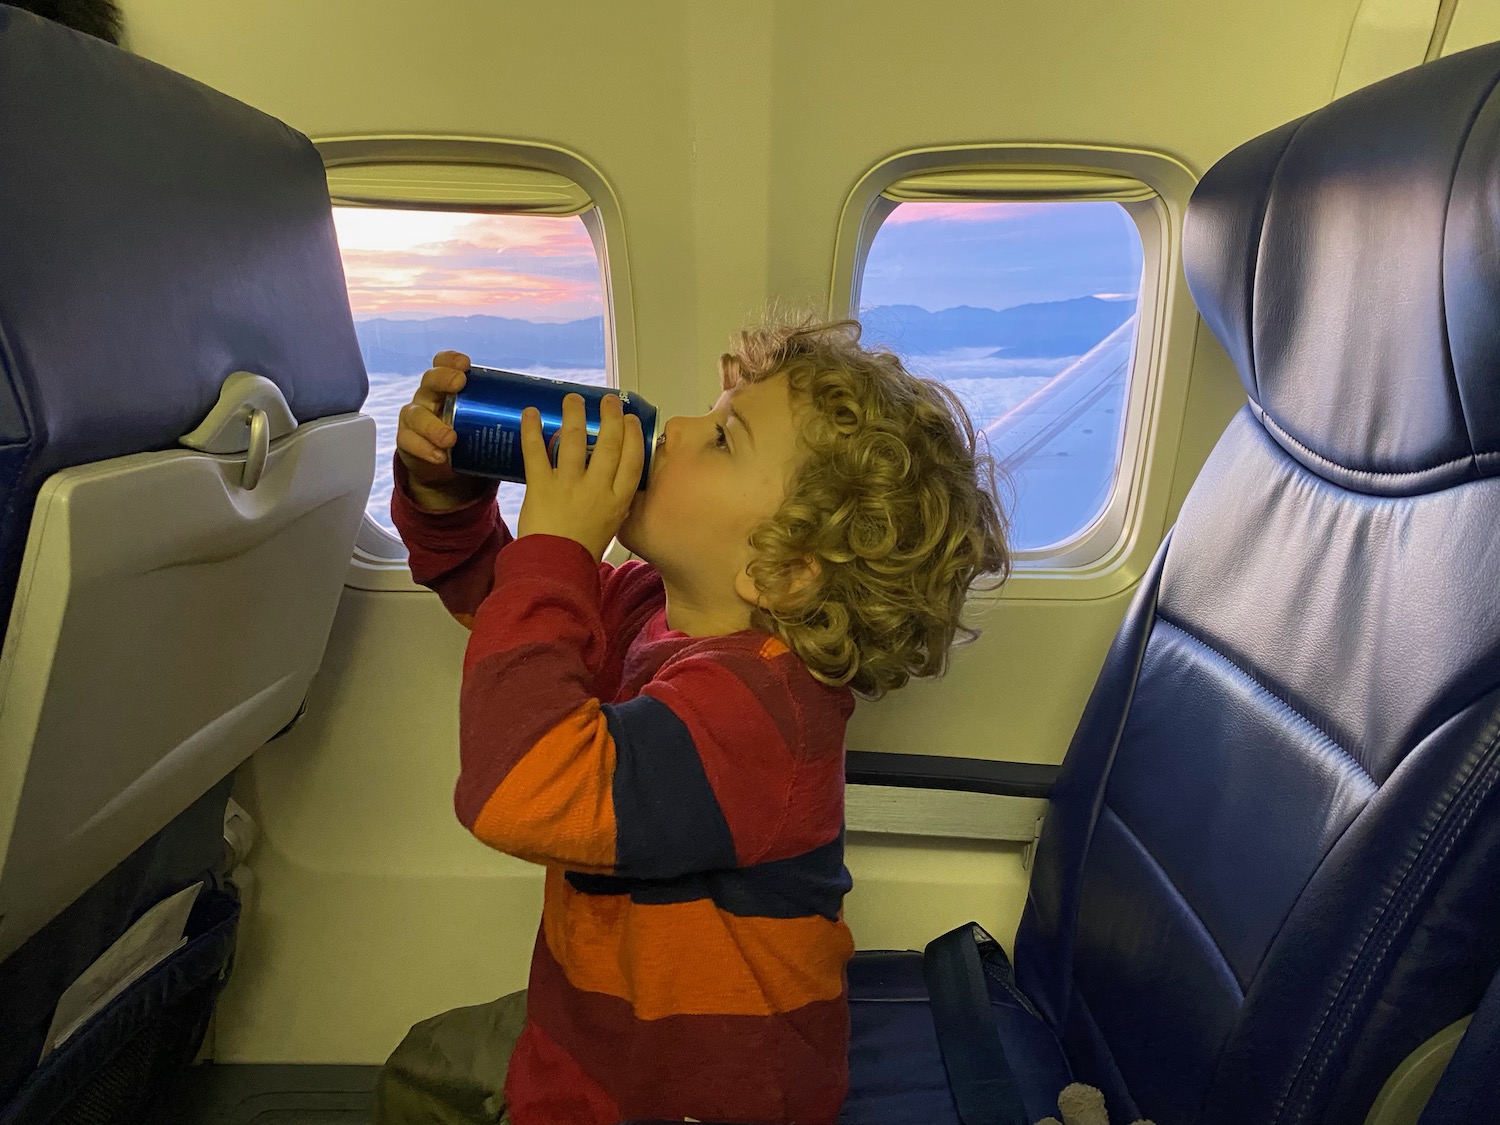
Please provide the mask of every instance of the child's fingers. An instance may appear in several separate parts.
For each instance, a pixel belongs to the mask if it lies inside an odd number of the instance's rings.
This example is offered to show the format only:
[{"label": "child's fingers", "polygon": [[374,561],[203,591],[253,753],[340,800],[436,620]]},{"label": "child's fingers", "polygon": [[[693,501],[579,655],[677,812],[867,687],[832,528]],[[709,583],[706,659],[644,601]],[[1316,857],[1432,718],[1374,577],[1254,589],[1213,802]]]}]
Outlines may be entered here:
[{"label": "child's fingers", "polygon": [[409,403],[402,407],[398,415],[398,439],[403,430],[424,439],[437,448],[450,448],[456,441],[456,431],[430,410],[417,403]]},{"label": "child's fingers", "polygon": [[632,414],[625,417],[623,425],[623,445],[614,476],[613,491],[618,498],[627,499],[638,490],[644,465],[644,438],[641,420],[638,415]]},{"label": "child's fingers", "polygon": [[521,441],[524,471],[529,496],[533,486],[545,478],[552,470],[543,436],[540,412],[536,408],[528,407],[523,410],[521,420]]},{"label": "child's fingers", "polygon": [[398,431],[396,439],[397,449],[415,458],[435,464],[445,463],[448,456],[445,450],[440,449],[408,427],[401,427]]},{"label": "child's fingers", "polygon": [[468,356],[455,350],[446,350],[435,354],[433,361],[433,368],[454,368],[461,372],[466,370],[472,365]]},{"label": "child's fingers", "polygon": [[[403,409],[396,436],[396,447],[409,471],[416,472],[417,463],[442,467],[440,475],[450,474],[448,449],[456,443],[456,434],[428,411],[419,406],[410,403]],[[411,424],[414,419],[418,424]],[[426,475],[418,474],[426,479]]]},{"label": "child's fingers", "polygon": [[409,470],[414,470],[414,460],[442,467],[449,472],[447,450],[456,443],[456,433],[428,410],[418,405],[409,403],[401,408],[396,439],[397,450],[401,452]]},{"label": "child's fingers", "polygon": [[587,439],[585,405],[582,396],[576,393],[569,393],[563,400],[563,418],[559,433],[556,466],[559,473],[573,480],[583,475],[587,452]]},{"label": "child's fingers", "polygon": [[[424,460],[435,465],[446,465],[449,458],[449,448],[459,437],[440,422],[438,426],[454,436],[449,438],[438,435],[437,440],[419,429],[403,422],[396,430],[396,449],[407,461],[407,468],[411,468],[411,459]],[[409,403],[402,411],[412,410],[415,416],[433,417],[418,407],[412,407]]]},{"label": "child's fingers", "polygon": [[588,464],[588,472],[608,485],[612,485],[619,459],[623,440],[623,428],[621,423],[622,407],[618,397],[612,394],[604,396],[600,405],[600,425]]},{"label": "child's fingers", "polygon": [[435,366],[424,373],[411,401],[437,414],[445,396],[462,390],[468,379],[463,369],[446,366]]}]

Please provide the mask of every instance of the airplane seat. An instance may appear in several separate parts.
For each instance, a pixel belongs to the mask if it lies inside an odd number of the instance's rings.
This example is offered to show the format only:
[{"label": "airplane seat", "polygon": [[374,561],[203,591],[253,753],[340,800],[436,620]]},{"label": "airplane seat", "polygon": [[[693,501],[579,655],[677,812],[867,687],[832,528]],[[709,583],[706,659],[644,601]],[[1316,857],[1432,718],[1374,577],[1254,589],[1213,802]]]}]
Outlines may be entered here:
[{"label": "airplane seat", "polygon": [[[232,950],[237,904],[222,875],[224,816],[231,771],[296,718],[324,650],[374,470],[374,422],[358,412],[368,389],[347,300],[322,165],[309,141],[277,120],[152,62],[0,4],[0,541],[0,609],[9,613],[0,660],[0,1122],[103,1119],[155,1081],[167,1055],[192,1052]],[[169,956],[112,999],[133,958],[148,958],[138,923],[159,926]],[[108,949],[114,969],[64,991]],[[91,1080],[108,1071],[114,1095]]]},{"label": "airplane seat", "polygon": [[[1474,1012],[1500,962],[1500,383],[1500,43],[1410,69],[1239,146],[1205,174],[1189,205],[1183,246],[1188,280],[1203,317],[1235,362],[1250,399],[1217,443],[1131,605],[1086,707],[1053,792],[1016,944],[1016,983],[1041,1020],[996,1020],[1029,1113],[1057,1095],[1057,1076],[1037,1077],[1041,1021],[1057,1035],[1074,1077],[1104,1090],[1115,1123],[1146,1117],[1161,1125],[1358,1125],[1402,1061]],[[880,954],[887,967],[851,970],[854,1084],[845,1122],[953,1121],[913,954]],[[893,1097],[923,1084],[936,1088],[919,1113],[892,1111]],[[913,1004],[880,1003],[901,997],[901,958]]]}]

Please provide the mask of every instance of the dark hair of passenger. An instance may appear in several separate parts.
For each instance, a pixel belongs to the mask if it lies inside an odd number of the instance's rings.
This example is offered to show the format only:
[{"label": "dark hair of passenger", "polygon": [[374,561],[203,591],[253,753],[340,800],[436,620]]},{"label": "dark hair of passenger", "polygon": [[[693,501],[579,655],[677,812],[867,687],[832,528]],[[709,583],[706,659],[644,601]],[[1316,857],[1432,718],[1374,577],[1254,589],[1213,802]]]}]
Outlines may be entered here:
[{"label": "dark hair of passenger", "polygon": [[118,46],[123,32],[123,19],[116,0],[5,0],[11,5]]}]

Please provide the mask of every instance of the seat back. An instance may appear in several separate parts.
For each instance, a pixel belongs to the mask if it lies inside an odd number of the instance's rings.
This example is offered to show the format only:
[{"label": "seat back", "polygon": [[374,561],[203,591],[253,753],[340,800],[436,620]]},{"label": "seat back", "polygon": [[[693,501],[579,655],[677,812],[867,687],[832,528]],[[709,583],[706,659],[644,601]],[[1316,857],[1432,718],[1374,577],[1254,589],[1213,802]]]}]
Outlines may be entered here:
[{"label": "seat back", "polygon": [[348,307],[321,162],[309,142],[277,120],[157,65],[14,9],[0,5],[0,530],[0,606],[10,613],[0,660],[0,960],[294,719],[322,655],[373,473],[374,422],[357,413],[367,386]]},{"label": "seat back", "polygon": [[1500,415],[1500,45],[1486,46],[1395,76],[1244,144],[1213,166],[1194,193],[1184,234],[1187,275],[1202,315],[1234,360],[1250,397],[1208,459],[1112,646],[1056,785],[1016,949],[1021,984],[1059,1031],[1081,1079],[1102,1086],[1122,1120],[1145,1114],[1161,1125],[1281,1125],[1362,1122],[1386,1078],[1415,1047],[1474,1009],[1500,955]]}]

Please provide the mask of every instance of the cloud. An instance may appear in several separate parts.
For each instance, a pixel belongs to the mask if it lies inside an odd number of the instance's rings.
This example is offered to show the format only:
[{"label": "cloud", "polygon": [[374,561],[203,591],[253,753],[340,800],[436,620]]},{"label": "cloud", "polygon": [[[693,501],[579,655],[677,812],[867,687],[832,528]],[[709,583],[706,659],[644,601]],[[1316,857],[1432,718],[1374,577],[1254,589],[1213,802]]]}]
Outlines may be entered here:
[{"label": "cloud", "polygon": [[983,222],[988,223],[1023,220],[1052,205],[1044,202],[953,202],[918,202],[901,204],[884,221],[884,225],[895,224],[902,225],[921,222]]},{"label": "cloud", "polygon": [[962,306],[997,309],[1103,293],[1124,294],[1138,290],[1141,276],[1141,241],[1132,221],[1117,203],[1096,201],[1095,202],[904,204],[895,214],[907,208],[928,208],[935,221],[907,222],[883,227],[875,236],[867,256],[860,298],[865,305],[909,304],[932,310]]},{"label": "cloud", "polygon": [[401,313],[419,313],[432,316],[490,314],[536,319],[576,319],[600,314],[601,306],[598,283],[549,278],[484,269],[412,268],[406,264],[375,261],[346,263],[346,282],[353,312],[360,317]]},{"label": "cloud", "polygon": [[444,243],[445,252],[441,256],[442,262],[450,268],[499,269],[506,272],[576,280],[597,280],[599,276],[599,265],[591,247],[587,253],[549,254],[537,254],[532,248],[495,250],[470,243]]},{"label": "cloud", "polygon": [[590,238],[577,217],[489,215],[341,207],[333,209],[351,304],[355,316],[421,316],[494,314],[538,320],[566,320],[598,315],[603,307],[598,262]]},{"label": "cloud", "polygon": [[473,216],[470,225],[456,232],[454,240],[491,250],[506,251],[524,250],[536,256],[573,256],[586,253],[592,259],[595,255],[593,244],[581,221],[575,217],[527,216]]}]

